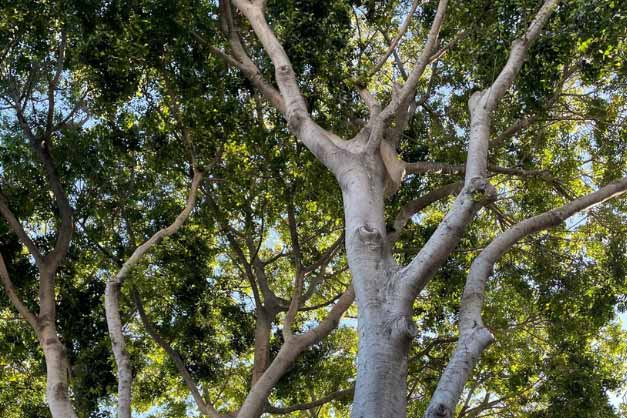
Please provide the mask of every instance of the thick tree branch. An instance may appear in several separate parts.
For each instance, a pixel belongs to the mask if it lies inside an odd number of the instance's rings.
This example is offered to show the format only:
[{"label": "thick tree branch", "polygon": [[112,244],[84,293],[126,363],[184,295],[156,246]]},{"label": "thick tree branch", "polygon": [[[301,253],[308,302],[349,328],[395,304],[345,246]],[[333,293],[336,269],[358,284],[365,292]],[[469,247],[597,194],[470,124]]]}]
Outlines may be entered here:
[{"label": "thick tree branch", "polygon": [[284,114],[286,110],[284,101],[279,91],[273,86],[265,80],[258,67],[250,58],[242,44],[238,31],[238,29],[233,20],[230,5],[227,0],[221,0],[220,5],[223,31],[229,42],[233,56],[210,44],[196,32],[192,33],[197,39],[207,46],[212,53],[230,65],[239,69],[250,82],[254,85],[267,101],[277,108],[280,112]]},{"label": "thick tree branch", "polygon": [[524,36],[514,41],[510,52],[509,59],[492,85],[483,95],[486,96],[481,101],[486,112],[490,112],[494,110],[497,104],[512,85],[515,78],[521,68],[530,47],[537,39],[559,2],[559,0],[545,0],[542,6],[535,16],[524,35]]},{"label": "thick tree branch", "polygon": [[320,161],[328,167],[332,172],[337,173],[339,166],[337,155],[343,150],[342,140],[331,133],[323,129],[312,120],[301,92],[291,63],[284,49],[265,19],[263,7],[257,3],[252,3],[247,0],[232,0],[233,3],[248,20],[261,44],[271,60],[275,69],[275,78],[285,105],[283,113],[290,129]]},{"label": "thick tree branch", "polygon": [[414,299],[434,274],[436,270],[446,259],[461,237],[465,229],[481,206],[495,199],[496,195],[494,187],[487,181],[487,162],[491,119],[494,109],[512,83],[523,63],[528,49],[535,40],[557,4],[559,0],[546,0],[523,37],[513,42],[509,59],[492,86],[485,90],[473,94],[469,101],[471,120],[470,139],[465,174],[464,187],[450,210],[422,249],[409,265],[398,272],[402,300],[405,306],[411,306]]},{"label": "thick tree branch", "polygon": [[329,312],[326,318],[319,323],[318,326],[301,335],[294,335],[284,343],[279,352],[270,365],[253,387],[247,396],[238,414],[237,418],[257,418],[259,411],[262,411],[267,401],[269,394],[279,380],[288,370],[298,356],[308,347],[318,342],[325,337],[334,329],[338,326],[340,318],[348,308],[352,305],[355,296],[352,286],[346,290],[342,296]]},{"label": "thick tree branch", "polygon": [[473,262],[466,283],[461,303],[459,324],[460,339],[454,353],[441,378],[425,415],[426,418],[443,417],[450,417],[455,408],[464,386],[481,354],[494,338],[491,333],[483,324],[481,313],[484,300],[485,286],[491,274],[495,263],[520,240],[527,236],[558,225],[570,217],[593,206],[623,194],[627,191],[627,176],[581,198],[575,200],[561,207],[527,219],[518,223],[511,228],[497,236],[480,254]]},{"label": "thick tree branch", "polygon": [[469,101],[469,105],[471,116],[471,139],[469,149],[469,157],[467,163],[467,179],[478,177],[485,177],[487,169],[487,158],[485,158],[489,144],[490,129],[492,113],[501,99],[512,85],[515,78],[522,67],[528,51],[531,46],[539,36],[541,31],[559,2],[559,0],[546,0],[522,37],[513,42],[509,57],[507,62],[493,83],[489,88],[474,93]]}]

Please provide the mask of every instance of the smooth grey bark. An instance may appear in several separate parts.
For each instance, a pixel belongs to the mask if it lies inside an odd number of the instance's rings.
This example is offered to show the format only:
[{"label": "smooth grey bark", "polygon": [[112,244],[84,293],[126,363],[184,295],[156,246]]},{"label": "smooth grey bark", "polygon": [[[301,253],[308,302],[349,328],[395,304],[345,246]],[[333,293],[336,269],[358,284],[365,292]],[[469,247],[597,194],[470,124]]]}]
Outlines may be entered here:
[{"label": "smooth grey bark", "polygon": [[[50,411],[53,418],[76,418],[69,395],[69,382],[70,368],[65,347],[60,340],[56,329],[54,305],[47,304],[49,310],[44,315],[40,309],[40,315],[37,316],[30,312],[19,296],[16,289],[11,280],[3,258],[0,254],[0,279],[11,302],[21,315],[31,326],[36,334],[44,355],[46,367],[46,399]],[[47,276],[39,280],[52,280],[48,271],[42,270]]]},{"label": "smooth grey bark", "polygon": [[[560,0],[545,0],[523,36],[514,41],[507,62],[491,86],[484,90],[474,93],[469,100],[469,108],[471,119],[470,141],[466,171],[466,178],[485,175],[487,171],[487,158],[480,158],[476,156],[487,155],[492,114],[498,104],[512,84],[524,61],[529,48],[535,41]],[[466,309],[469,302],[468,296],[462,303],[461,333],[457,348],[442,377],[425,414],[425,418],[452,417],[463,388],[463,386],[480,354],[493,339],[492,334],[475,317],[471,322],[467,321]],[[477,264],[483,260],[479,256]]]},{"label": "smooth grey bark", "polygon": [[68,377],[70,372],[69,363],[67,356],[65,347],[58,338],[56,327],[53,323],[50,323],[41,325],[39,338],[44,354],[46,366],[46,397],[51,413],[54,418],[77,418],[69,397],[69,386]]},{"label": "smooth grey bark", "polygon": [[55,281],[57,272],[68,251],[74,230],[73,219],[73,211],[58,175],[51,151],[53,133],[62,127],[72,116],[74,109],[61,122],[55,123],[55,97],[64,67],[65,51],[67,37],[63,31],[56,53],[56,59],[52,79],[48,80],[46,93],[48,106],[45,120],[33,120],[27,116],[26,109],[33,97],[34,92],[25,86],[23,92],[16,91],[20,84],[15,82],[16,90],[3,99],[14,111],[18,124],[29,143],[34,156],[41,164],[46,181],[57,206],[60,223],[53,249],[45,253],[30,237],[11,209],[7,198],[0,189],[0,213],[34,260],[39,273],[39,310],[37,314],[31,312],[20,297],[10,277],[2,255],[0,255],[0,278],[11,303],[32,328],[36,335],[43,352],[46,364],[46,400],[53,418],[76,418],[70,397],[69,386],[70,367],[65,348],[58,335],[56,327],[56,306]]},{"label": "smooth grey bark", "polygon": [[288,337],[276,356],[272,361],[269,366],[252,387],[240,409],[237,413],[237,418],[258,418],[266,405],[269,394],[279,380],[286,372],[300,354],[308,347],[318,342],[330,334],[338,325],[340,319],[344,313],[352,304],[354,300],[354,292],[351,286],[342,295],[323,320],[315,327],[302,334],[293,334]]},{"label": "smooth grey bark", "polygon": [[129,354],[127,350],[120,313],[120,298],[122,283],[117,281],[108,281],[105,288],[105,313],[108,331],[112,346],[112,349],[117,370],[118,392],[118,418],[131,418],[132,384],[132,373]]}]

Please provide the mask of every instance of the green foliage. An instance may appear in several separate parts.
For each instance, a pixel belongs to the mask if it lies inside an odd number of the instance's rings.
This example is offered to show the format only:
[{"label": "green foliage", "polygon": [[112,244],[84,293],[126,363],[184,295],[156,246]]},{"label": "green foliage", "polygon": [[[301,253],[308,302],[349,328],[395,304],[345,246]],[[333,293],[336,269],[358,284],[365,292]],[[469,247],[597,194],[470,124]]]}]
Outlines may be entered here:
[{"label": "green foliage", "polygon": [[[57,278],[58,327],[72,364],[72,396],[80,417],[106,417],[116,387],[102,304],[104,284],[139,244],[175,219],[188,197],[192,154],[207,176],[197,207],[181,231],[155,248],[132,273],[123,295],[123,314],[135,376],[134,408],[150,417],[183,417],[195,413],[189,394],[172,362],[142,327],[129,293],[134,286],[142,296],[147,313],[164,339],[180,354],[203,393],[223,411],[239,408],[250,387],[256,315],[254,291],[240,256],[231,243],[229,233],[242,244],[244,258],[267,259],[268,284],[281,299],[290,300],[295,274],[286,208],[294,205],[304,264],[314,263],[340,236],[343,226],[342,196],[334,178],[288,131],[280,114],[262,101],[249,81],[210,52],[210,45],[228,52],[214,1],[5,1],[0,8],[0,95],[11,94],[12,83],[29,84],[42,103],[56,63],[54,56],[63,31],[67,37],[67,60],[57,96],[57,119],[62,120],[87,90],[87,124],[70,123],[54,131],[52,147],[56,168],[73,205],[76,228],[72,246]],[[542,171],[556,180],[494,175],[499,197],[494,207],[484,210],[413,309],[421,334],[412,345],[409,382],[409,417],[420,417],[454,346],[459,301],[470,262],[502,227],[557,206],[625,174],[627,159],[625,44],[627,25],[622,1],[563,1],[494,118],[495,138],[522,117],[534,117],[535,123],[490,151],[490,164]],[[479,410],[505,417],[625,417],[609,397],[625,387],[626,334],[616,322],[616,311],[627,311],[625,203],[618,201],[584,214],[567,225],[528,239],[500,261],[488,286],[485,319],[497,338],[466,388],[458,413],[467,416]],[[292,60],[314,120],[344,137],[354,135],[367,113],[354,88],[364,81],[380,99],[390,98],[389,81],[400,79],[391,57],[377,76],[366,77],[388,44],[381,33],[394,37],[411,1],[268,1],[267,17]],[[521,34],[537,8],[538,1],[474,0],[451,5],[440,39],[444,46],[464,30],[468,34],[426,73],[417,90],[426,98],[402,136],[398,151],[405,161],[441,161],[456,165],[465,163],[469,124],[467,102],[471,92],[489,85],[506,60],[512,40]],[[13,114],[2,105],[0,115],[0,189],[38,244],[50,249],[56,235],[58,211],[41,167]],[[45,416],[45,366],[35,337],[1,293],[0,298],[0,410],[9,418]],[[355,321],[349,318],[333,335],[304,352],[271,394],[272,405],[283,406],[313,401],[353,383],[356,349]],[[304,282],[315,290],[307,305],[320,307],[299,313],[293,329],[306,330],[324,318],[328,306],[351,280],[341,250],[328,267],[329,278],[318,284],[312,272]],[[37,277],[35,265],[4,220],[0,222],[0,252],[27,307],[37,311]],[[446,199],[428,207],[408,225],[394,249],[398,262],[407,263],[433,232],[451,204]],[[435,174],[406,177],[400,191],[386,203],[390,222],[405,203],[459,177]],[[438,2],[420,6],[398,51],[409,67],[420,52]],[[274,74],[270,61],[243,21],[237,20],[250,54],[268,81]],[[341,399],[316,410],[320,417],[349,416],[350,400]],[[272,356],[282,344],[282,312],[274,319],[271,338]],[[43,104],[33,104],[28,121],[41,129],[46,116]]]}]

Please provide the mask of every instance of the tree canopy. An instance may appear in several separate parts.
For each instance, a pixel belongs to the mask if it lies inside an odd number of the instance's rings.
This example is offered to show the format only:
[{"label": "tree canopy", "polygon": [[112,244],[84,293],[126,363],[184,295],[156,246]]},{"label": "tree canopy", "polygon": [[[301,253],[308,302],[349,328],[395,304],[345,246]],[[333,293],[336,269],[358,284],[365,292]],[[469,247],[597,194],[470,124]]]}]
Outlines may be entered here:
[{"label": "tree canopy", "polygon": [[627,205],[620,195],[627,190],[627,3],[620,1],[491,0],[449,1],[158,0],[5,0],[0,6],[0,275],[0,415],[7,418],[64,417],[190,417],[349,417],[358,418],[465,417],[610,418],[627,416],[627,332],[618,319],[627,309]]}]

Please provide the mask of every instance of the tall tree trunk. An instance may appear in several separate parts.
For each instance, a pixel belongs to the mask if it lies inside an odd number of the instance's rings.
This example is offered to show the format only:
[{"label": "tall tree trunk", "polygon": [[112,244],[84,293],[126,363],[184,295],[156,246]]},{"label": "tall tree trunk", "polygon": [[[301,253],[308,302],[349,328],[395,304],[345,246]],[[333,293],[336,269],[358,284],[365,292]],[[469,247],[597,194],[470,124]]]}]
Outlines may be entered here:
[{"label": "tall tree trunk", "polygon": [[69,362],[67,358],[66,349],[59,339],[57,333],[54,323],[49,323],[42,326],[39,330],[39,338],[44,354],[46,365],[47,377],[46,396],[50,411],[53,418],[77,418],[69,398]]},{"label": "tall tree trunk", "polygon": [[393,315],[381,308],[375,309],[368,307],[359,311],[359,342],[357,378],[352,414],[352,418],[404,418],[406,414],[406,399],[407,363],[409,340],[403,335],[399,334],[396,326],[397,320]]},{"label": "tall tree trunk", "polygon": [[406,416],[406,393],[407,361],[409,342],[407,331],[411,320],[408,309],[400,309],[402,305],[394,279],[398,266],[391,255],[385,234],[383,191],[384,187],[383,165],[378,157],[366,158],[358,163],[361,167],[350,170],[350,183],[339,181],[342,185],[345,212],[347,256],[353,279],[358,309],[359,352],[355,394],[351,418],[402,418]]}]

